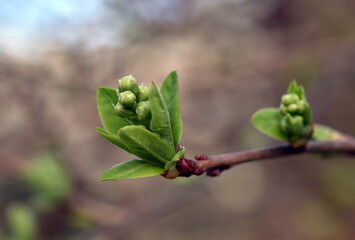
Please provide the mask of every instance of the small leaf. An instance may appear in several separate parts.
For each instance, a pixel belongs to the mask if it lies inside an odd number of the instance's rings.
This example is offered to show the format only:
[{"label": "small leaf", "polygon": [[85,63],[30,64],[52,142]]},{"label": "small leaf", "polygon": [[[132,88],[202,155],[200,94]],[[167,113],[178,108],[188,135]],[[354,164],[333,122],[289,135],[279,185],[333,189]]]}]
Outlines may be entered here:
[{"label": "small leaf", "polygon": [[109,132],[115,134],[117,134],[118,130],[123,127],[130,124],[127,120],[116,115],[114,111],[114,107],[116,104],[118,100],[117,93],[115,89],[103,87],[100,87],[97,92],[97,100],[98,110],[100,117],[100,118],[105,129]]},{"label": "small leaf", "polygon": [[164,99],[157,89],[154,83],[153,82],[150,91],[149,101],[152,114],[151,125],[151,130],[154,132],[158,133],[161,138],[174,150],[175,149],[173,137],[172,128],[170,120],[170,116]]},{"label": "small leaf", "polygon": [[182,122],[180,112],[179,87],[178,89],[178,77],[176,71],[173,71],[167,76],[162,85],[160,91],[165,100],[167,108],[169,112],[171,125],[173,135],[174,145],[176,149],[178,143],[180,142],[182,134]]},{"label": "small leaf", "polygon": [[180,160],[180,159],[184,158],[185,152],[185,147],[181,147],[177,153],[173,156],[172,161],[176,160]]},{"label": "small leaf", "polygon": [[183,147],[182,146],[176,154],[175,152],[175,154],[171,160],[165,164],[165,169],[168,170],[173,167],[175,167],[177,162],[181,159],[184,158],[185,152],[185,148]]},{"label": "small leaf", "polygon": [[297,83],[294,79],[293,82],[292,80],[288,87],[288,94],[295,93],[297,87]]},{"label": "small leaf", "polygon": [[176,167],[176,162],[177,164],[178,160],[173,160],[171,161],[166,163],[165,167],[163,168],[166,170],[168,170],[174,167]]},{"label": "small leaf", "polygon": [[96,131],[104,138],[113,144],[127,151],[128,151],[127,147],[126,146],[123,141],[122,141],[118,135],[113,134],[98,127],[96,127]]},{"label": "small leaf", "polygon": [[333,129],[323,125],[318,124],[314,124],[314,127],[312,139],[318,141],[333,141],[340,140],[339,133],[339,132]]},{"label": "small leaf", "polygon": [[288,90],[288,94],[289,94],[293,93],[298,95],[298,97],[302,100],[306,100],[305,91],[303,86],[299,86],[295,80],[293,80],[289,85]]},{"label": "small leaf", "polygon": [[255,128],[261,132],[275,139],[288,141],[288,137],[286,133],[282,130],[281,125],[282,116],[278,109],[274,108],[265,108],[267,109],[262,109],[256,112],[252,117],[252,122]]},{"label": "small leaf", "polygon": [[126,145],[130,152],[143,159],[148,161],[151,160],[157,160],[157,164],[165,163],[169,161],[174,156],[174,152],[170,146],[163,141],[155,134],[149,131],[142,126],[127,126],[119,130],[119,135]]},{"label": "small leaf", "polygon": [[131,179],[149,177],[156,176],[161,174],[165,171],[164,168],[153,165],[143,160],[132,160],[125,162],[114,166],[108,170],[101,176],[101,180],[105,181],[108,180]]}]

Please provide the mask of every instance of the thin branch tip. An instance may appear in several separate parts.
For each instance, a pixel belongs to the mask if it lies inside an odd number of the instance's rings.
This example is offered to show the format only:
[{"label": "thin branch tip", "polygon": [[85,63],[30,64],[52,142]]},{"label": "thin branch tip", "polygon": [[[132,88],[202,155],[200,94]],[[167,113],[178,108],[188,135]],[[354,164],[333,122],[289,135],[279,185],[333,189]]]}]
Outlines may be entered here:
[{"label": "thin branch tip", "polygon": [[[289,144],[265,148],[246,151],[228,153],[217,155],[196,155],[195,160],[191,160],[184,158],[178,161],[176,165],[177,174],[175,173],[176,176],[185,177],[189,177],[193,175],[200,175],[204,173],[208,176],[212,177],[219,176],[224,171],[236,165],[257,160],[266,160],[279,157],[283,157],[295,155],[303,153],[335,153],[344,154],[352,156],[355,156],[355,138],[351,137],[347,137],[337,141],[308,141],[305,145],[298,147],[293,146]],[[169,176],[168,172],[164,175]]]}]

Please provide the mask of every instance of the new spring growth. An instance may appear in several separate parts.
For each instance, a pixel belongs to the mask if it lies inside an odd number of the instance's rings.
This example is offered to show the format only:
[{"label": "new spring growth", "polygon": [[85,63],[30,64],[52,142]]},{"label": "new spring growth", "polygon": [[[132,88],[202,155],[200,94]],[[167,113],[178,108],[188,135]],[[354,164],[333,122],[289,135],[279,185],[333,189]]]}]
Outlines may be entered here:
[{"label": "new spring growth", "polygon": [[149,96],[149,90],[146,86],[142,85],[138,85],[136,79],[130,75],[118,80],[118,87],[117,91],[118,101],[114,109],[116,114],[121,117],[129,120],[135,124],[140,124],[144,125],[149,126],[149,122],[151,118],[151,114],[149,102],[148,98]]},{"label": "new spring growth", "polygon": [[303,145],[311,136],[311,113],[310,106],[307,102],[304,91],[304,89],[302,86],[298,86],[294,80],[289,86],[288,93],[282,96],[280,108],[280,112],[283,117],[281,121],[281,127],[284,132],[288,135],[289,140],[293,145],[298,146]]}]

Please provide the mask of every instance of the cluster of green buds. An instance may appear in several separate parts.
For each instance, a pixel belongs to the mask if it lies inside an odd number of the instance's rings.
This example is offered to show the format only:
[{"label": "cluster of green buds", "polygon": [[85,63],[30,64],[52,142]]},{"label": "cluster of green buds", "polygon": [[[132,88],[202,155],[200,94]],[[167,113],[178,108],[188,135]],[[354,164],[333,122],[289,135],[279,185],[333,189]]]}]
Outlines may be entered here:
[{"label": "cluster of green buds", "polygon": [[280,107],[280,112],[283,117],[281,121],[281,127],[284,132],[288,135],[289,140],[293,145],[298,146],[302,145],[310,138],[312,133],[311,120],[311,111],[310,106],[307,101],[305,95],[304,89],[302,86],[298,86],[296,82],[292,82],[288,90],[288,93],[282,96],[282,99]]},{"label": "cluster of green buds", "polygon": [[117,91],[118,101],[114,108],[115,113],[120,117],[125,118],[137,125],[144,125],[149,127],[149,123],[151,118],[151,114],[149,102],[149,90],[146,86],[142,85],[138,85],[136,79],[130,75],[122,78],[118,80],[118,87]]}]

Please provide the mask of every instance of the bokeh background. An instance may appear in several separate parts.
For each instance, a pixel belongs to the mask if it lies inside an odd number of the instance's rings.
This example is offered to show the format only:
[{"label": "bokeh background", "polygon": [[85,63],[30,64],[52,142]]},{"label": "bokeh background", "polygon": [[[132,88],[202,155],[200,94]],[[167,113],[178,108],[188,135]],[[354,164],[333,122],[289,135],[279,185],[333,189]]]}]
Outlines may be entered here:
[{"label": "bokeh background", "polygon": [[178,70],[184,128],[182,143],[187,149],[187,156],[191,158],[196,154],[214,154],[274,145],[279,143],[259,134],[250,124],[250,116],[259,108],[277,105],[290,80],[295,79],[306,87],[308,98],[314,110],[314,120],[355,136],[355,2],[351,0],[180,0],[174,1],[152,0],[106,0],[76,1],[13,0],[0,2],[0,239],[40,240],[57,239],[84,240],[143,239],[237,239],[308,240],[355,239],[355,160],[339,156],[324,159],[317,156],[300,156],[250,163],[230,169],[217,178],[193,177],[186,179],[168,180],[160,177],[132,180],[100,182],[99,177],[108,167],[133,157],[99,137],[92,126],[101,126],[97,111],[95,97],[97,86],[116,87],[117,79],[130,74],[148,86],[152,80],[159,85],[171,70]]}]

